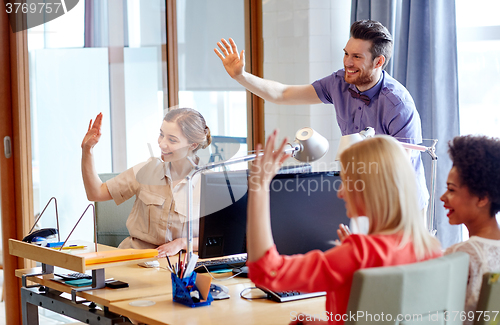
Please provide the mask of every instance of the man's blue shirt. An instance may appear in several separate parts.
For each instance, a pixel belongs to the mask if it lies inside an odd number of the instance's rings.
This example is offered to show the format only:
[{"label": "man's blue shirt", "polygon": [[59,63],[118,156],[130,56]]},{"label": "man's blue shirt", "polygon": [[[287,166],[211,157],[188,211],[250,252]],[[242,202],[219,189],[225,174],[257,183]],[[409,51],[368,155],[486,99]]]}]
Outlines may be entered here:
[{"label": "man's blue shirt", "polygon": [[[407,89],[383,70],[380,80],[375,86],[360,95],[366,95],[370,98],[370,102],[367,106],[362,100],[352,97],[348,89],[350,88],[358,92],[355,86],[346,82],[344,78],[344,68],[332,74],[316,81],[312,84],[318,96],[324,104],[334,104],[338,124],[343,135],[357,133],[369,126],[374,128],[376,134],[385,134],[390,135],[402,142],[417,144],[422,142],[421,120],[413,100]],[[411,160],[416,172],[419,197],[419,204],[422,208],[426,206],[430,197],[427,189],[421,155],[419,151],[412,150]]]}]

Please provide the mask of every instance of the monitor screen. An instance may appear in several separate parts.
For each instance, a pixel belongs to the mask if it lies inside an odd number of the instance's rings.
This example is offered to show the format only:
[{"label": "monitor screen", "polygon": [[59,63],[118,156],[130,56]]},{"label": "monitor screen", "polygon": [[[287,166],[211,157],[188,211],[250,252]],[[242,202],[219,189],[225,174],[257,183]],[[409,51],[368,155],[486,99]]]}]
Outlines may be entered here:
[{"label": "monitor screen", "polygon": [[198,254],[200,258],[205,258],[218,257],[243,253],[246,253],[246,220],[248,177],[247,170],[240,171],[214,172],[206,172],[201,175],[201,185],[199,235],[199,249]]},{"label": "monitor screen", "polygon": [[315,172],[309,173],[282,175],[276,175],[270,185],[271,221],[273,236],[278,252],[285,255],[302,254],[314,249],[325,251],[334,246],[334,241],[338,239],[337,232],[340,222],[349,226],[349,220],[346,215],[345,202],[337,196],[337,191],[341,185],[341,179],[337,172]]},{"label": "monitor screen", "polygon": [[[334,246],[334,242],[338,237],[336,231],[340,223],[348,224],[344,202],[337,197],[337,191],[340,187],[341,182],[337,172],[307,172],[303,173],[289,173],[276,175],[270,185],[271,219],[274,240],[279,252],[288,255],[307,252],[313,249],[319,249],[324,251]],[[199,241],[199,258],[209,258],[246,253],[246,220],[248,171],[244,171],[212,172],[202,174]]]}]

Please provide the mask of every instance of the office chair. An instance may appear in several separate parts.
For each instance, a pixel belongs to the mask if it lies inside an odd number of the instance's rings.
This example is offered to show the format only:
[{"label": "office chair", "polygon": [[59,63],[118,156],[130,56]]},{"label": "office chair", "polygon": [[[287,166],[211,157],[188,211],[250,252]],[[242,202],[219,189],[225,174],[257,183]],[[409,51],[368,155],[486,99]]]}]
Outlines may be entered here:
[{"label": "office chair", "polygon": [[215,151],[211,154],[209,158],[208,163],[218,162],[219,161],[223,161],[232,158],[239,150],[241,145],[246,144],[246,137],[216,136],[212,136],[212,142],[211,144]]},{"label": "office chair", "polygon": [[[118,247],[122,240],[129,236],[129,233],[126,227],[126,221],[132,209],[133,204],[135,200],[135,195],[133,197],[117,206],[115,202],[112,200],[100,202],[95,202],[96,223],[97,233],[97,242],[109,246]],[[118,175],[117,173],[107,173],[103,174],[99,174],[100,179],[104,182]]]},{"label": "office chair", "polygon": [[[483,275],[482,285],[476,309],[475,320],[474,325],[500,324],[500,315],[498,312],[500,309],[500,272],[488,272]],[[482,312],[482,315],[478,314]]]},{"label": "office chair", "polygon": [[[345,324],[422,324],[463,324],[459,317],[455,318],[453,312],[459,312],[464,310],[465,297],[468,273],[469,254],[458,252],[446,256],[422,262],[397,266],[369,268],[359,270],[355,272],[348,304],[347,315],[354,314],[363,317],[355,317],[347,320]],[[384,317],[382,322],[382,312]],[[444,321],[445,317],[449,321]]]}]

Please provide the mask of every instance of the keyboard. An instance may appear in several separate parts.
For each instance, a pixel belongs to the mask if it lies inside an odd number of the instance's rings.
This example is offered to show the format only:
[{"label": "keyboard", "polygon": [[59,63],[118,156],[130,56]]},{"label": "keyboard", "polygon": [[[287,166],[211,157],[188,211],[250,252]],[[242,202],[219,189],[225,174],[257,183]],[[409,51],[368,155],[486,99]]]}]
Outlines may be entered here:
[{"label": "keyboard", "polygon": [[267,295],[267,299],[272,300],[278,302],[285,302],[298,300],[317,297],[326,295],[326,292],[300,293],[302,292],[294,291],[289,291],[277,292],[268,290],[261,287],[257,287],[266,293]]},{"label": "keyboard", "polygon": [[226,258],[218,259],[205,260],[197,262],[195,267],[195,271],[199,273],[206,273],[208,268],[209,272],[225,269],[230,269],[240,267],[246,264],[247,258],[247,254],[236,255],[227,257]]},{"label": "keyboard", "polygon": [[92,279],[92,276],[88,274],[82,273],[71,273],[67,274],[53,274],[65,280],[66,281],[70,280],[87,279]]}]

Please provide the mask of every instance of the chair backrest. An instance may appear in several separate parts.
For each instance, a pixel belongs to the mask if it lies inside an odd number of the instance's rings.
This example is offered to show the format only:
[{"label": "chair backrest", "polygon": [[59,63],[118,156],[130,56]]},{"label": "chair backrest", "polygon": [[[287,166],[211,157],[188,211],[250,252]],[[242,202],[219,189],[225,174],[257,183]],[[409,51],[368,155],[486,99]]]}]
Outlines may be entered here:
[{"label": "chair backrest", "polygon": [[[100,202],[95,202],[96,216],[97,240],[98,243],[107,245],[109,246],[118,247],[122,240],[129,236],[129,233],[126,227],[126,221],[132,209],[135,199],[135,195],[133,197],[117,206],[115,202],[112,200]],[[119,174],[116,173],[106,173],[98,175],[104,183],[105,182]]]},{"label": "chair backrest", "polygon": [[355,272],[348,305],[347,316],[356,314],[344,324],[376,324],[381,323],[388,324],[463,324],[459,317],[455,317],[444,312],[459,312],[464,310],[465,297],[468,274],[469,255],[462,252],[452,254],[422,262],[397,266],[370,268],[359,270]]},{"label": "chair backrest", "polygon": [[244,137],[217,136],[212,136],[212,140],[211,144],[214,149],[209,158],[208,163],[223,161],[232,158],[239,150],[242,145],[246,144],[246,138]]},{"label": "chair backrest", "polygon": [[481,289],[476,310],[474,325],[500,324],[500,272],[488,272],[483,275],[483,277]]}]

